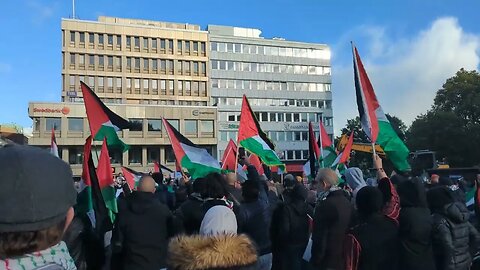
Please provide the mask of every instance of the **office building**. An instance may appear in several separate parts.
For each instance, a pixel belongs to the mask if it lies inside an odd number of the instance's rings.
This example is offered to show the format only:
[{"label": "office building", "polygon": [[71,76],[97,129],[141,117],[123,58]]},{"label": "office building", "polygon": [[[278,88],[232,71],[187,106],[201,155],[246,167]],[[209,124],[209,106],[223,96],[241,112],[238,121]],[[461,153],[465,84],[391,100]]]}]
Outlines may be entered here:
[{"label": "office building", "polygon": [[[218,156],[222,156],[224,149],[230,139],[237,140],[237,134],[242,98],[245,93],[263,129],[275,143],[277,154],[288,164],[287,169],[292,172],[301,172],[301,166],[308,157],[308,121],[316,123],[322,121],[331,137],[333,133],[333,124],[331,82],[330,49],[325,45],[290,41],[280,38],[267,39],[260,36],[261,30],[255,29],[209,25],[208,27],[210,46],[210,76],[212,103],[218,107],[218,125],[219,135],[218,148]],[[315,129],[317,135],[319,127],[317,123]]]},{"label": "office building", "polygon": [[49,147],[51,128],[55,129],[62,158],[71,164],[75,175],[80,175],[82,147],[89,132],[80,85],[80,80],[86,82],[107,106],[117,113],[135,123],[133,130],[120,132],[120,136],[132,148],[123,154],[111,152],[112,163],[117,167],[121,165],[128,166],[141,171],[151,169],[153,160],[157,159],[170,167],[174,166],[171,156],[171,147],[160,122],[161,116],[169,119],[184,134],[194,142],[216,153],[216,108],[210,107],[210,97],[208,59],[208,31],[203,31],[196,25],[106,17],[100,16],[98,21],[90,21],[71,19],[63,19],[61,23],[62,57],[61,103],[43,103],[33,102],[29,104],[29,114],[33,121],[33,135],[28,144]]}]

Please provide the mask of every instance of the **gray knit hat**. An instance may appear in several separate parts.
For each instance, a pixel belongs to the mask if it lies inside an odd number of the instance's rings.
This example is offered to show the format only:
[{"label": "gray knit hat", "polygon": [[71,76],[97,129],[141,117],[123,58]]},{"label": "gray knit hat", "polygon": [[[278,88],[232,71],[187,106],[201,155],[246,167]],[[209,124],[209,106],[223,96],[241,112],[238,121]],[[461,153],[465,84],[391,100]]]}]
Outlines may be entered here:
[{"label": "gray knit hat", "polygon": [[17,145],[8,145],[0,149],[0,232],[10,232],[33,231],[45,229],[61,222],[66,216],[67,210],[76,203],[76,194],[71,170],[68,164],[46,151],[36,147]]}]

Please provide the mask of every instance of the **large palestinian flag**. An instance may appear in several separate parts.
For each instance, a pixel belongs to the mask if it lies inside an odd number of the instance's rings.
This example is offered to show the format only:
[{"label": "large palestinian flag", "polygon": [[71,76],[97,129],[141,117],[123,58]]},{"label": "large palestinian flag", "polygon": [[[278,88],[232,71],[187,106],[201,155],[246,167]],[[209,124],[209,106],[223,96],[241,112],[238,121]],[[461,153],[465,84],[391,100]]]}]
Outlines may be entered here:
[{"label": "large palestinian flag", "polygon": [[81,87],[88,120],[89,122],[90,130],[94,140],[99,141],[103,141],[104,138],[107,138],[108,146],[111,147],[121,149],[124,153],[130,147],[118,138],[117,131],[130,128],[130,123],[110,110],[98,97],[85,83],[81,82]]},{"label": "large palestinian flag", "polygon": [[107,146],[107,140],[108,139],[104,138],[99,160],[97,167],[97,174],[99,186],[106,206],[109,210],[108,213],[113,224],[115,219],[115,214],[118,213],[117,203],[116,196],[116,191],[114,187],[114,183],[111,164]]},{"label": "large palestinian flag", "polygon": [[410,169],[410,166],[407,161],[409,151],[405,144],[403,143],[394,130],[385,115],[378,101],[372,85],[369,79],[361,60],[356,47],[352,44],[353,54],[353,58],[354,76],[357,102],[362,128],[366,134],[370,139],[372,143],[376,143],[380,145],[384,151],[388,159],[390,159],[395,168],[400,171],[405,171]]},{"label": "large palestinian flag", "polygon": [[243,97],[240,121],[238,135],[238,141],[240,145],[250,152],[258,156],[263,163],[268,166],[277,166],[285,170],[285,165],[282,163],[274,150],[274,145],[264,132],[262,131],[245,95]]},{"label": "large palestinian flag", "polygon": [[318,143],[321,152],[320,159],[320,166],[323,168],[330,168],[333,164],[336,158],[337,158],[337,154],[335,150],[335,148],[323,124],[323,118],[322,118],[319,124],[319,130],[320,128]]},{"label": "large palestinian flag", "polygon": [[179,132],[163,117],[163,125],[164,125],[171,142],[176,159],[182,168],[186,168],[193,179],[203,177],[212,172],[220,172],[221,170],[219,162],[208,153],[206,149],[199,147],[186,138]]},{"label": "large palestinian flag", "polygon": [[122,167],[121,169],[126,181],[128,186],[130,190],[131,191],[135,190],[141,178],[144,174],[136,171],[127,167]]},{"label": "large palestinian flag", "polygon": [[84,147],[84,152],[83,167],[81,183],[81,189],[78,196],[75,212],[79,214],[83,214],[88,216],[96,233],[102,240],[105,232],[112,230],[113,224],[103,197],[91,153],[91,146],[92,140],[90,135],[86,140]]}]

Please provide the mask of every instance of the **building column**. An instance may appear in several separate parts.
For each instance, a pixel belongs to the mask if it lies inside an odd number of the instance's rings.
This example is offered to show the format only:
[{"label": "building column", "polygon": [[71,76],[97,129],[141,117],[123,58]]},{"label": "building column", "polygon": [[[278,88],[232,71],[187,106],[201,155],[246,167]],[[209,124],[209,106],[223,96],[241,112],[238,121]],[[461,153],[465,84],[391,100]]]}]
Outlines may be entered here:
[{"label": "building column", "polygon": [[165,164],[165,146],[161,146],[159,147],[160,149],[160,154],[159,158],[160,158],[159,162],[162,164]]},{"label": "building column", "polygon": [[147,162],[147,150],[146,146],[142,146],[142,165],[145,169],[146,168],[148,163]]},{"label": "building column", "polygon": [[128,151],[124,152],[122,154],[122,166],[126,166],[130,165],[128,163]]}]

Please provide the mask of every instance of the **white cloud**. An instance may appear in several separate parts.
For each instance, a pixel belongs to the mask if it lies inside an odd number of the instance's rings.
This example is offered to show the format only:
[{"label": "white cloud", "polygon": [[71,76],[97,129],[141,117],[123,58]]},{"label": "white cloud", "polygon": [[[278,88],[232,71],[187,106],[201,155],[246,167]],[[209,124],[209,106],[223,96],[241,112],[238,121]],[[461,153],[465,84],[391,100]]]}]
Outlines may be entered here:
[{"label": "white cloud", "polygon": [[33,136],[33,128],[31,127],[24,127],[23,130],[23,135],[30,138],[31,137]]},{"label": "white cloud", "polygon": [[48,5],[40,2],[36,0],[31,0],[27,2],[28,9],[29,8],[30,8],[32,12],[32,19],[34,23],[39,24],[48,19],[49,19],[54,16],[56,10],[58,6],[58,2],[54,2]]},{"label": "white cloud", "polygon": [[[452,77],[461,67],[469,70],[478,69],[480,61],[480,33],[474,34],[465,32],[459,24],[456,18],[444,17],[436,20],[425,30],[408,39],[393,39],[388,37],[388,31],[384,28],[363,26],[350,31],[341,37],[339,44],[333,48],[336,54],[348,54],[351,60],[351,52],[345,49],[345,40],[356,38],[362,39],[366,37],[366,46],[357,46],[378,98],[385,112],[398,116],[409,125],[414,120],[416,116],[427,111],[431,106],[437,90],[441,88],[446,79]],[[358,115],[354,92],[352,61],[336,63],[334,58],[332,87],[334,102],[335,129],[338,135],[339,130],[344,127],[347,119],[352,118]]]}]

